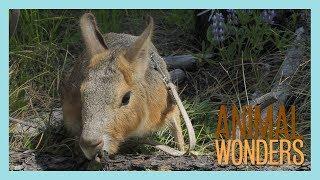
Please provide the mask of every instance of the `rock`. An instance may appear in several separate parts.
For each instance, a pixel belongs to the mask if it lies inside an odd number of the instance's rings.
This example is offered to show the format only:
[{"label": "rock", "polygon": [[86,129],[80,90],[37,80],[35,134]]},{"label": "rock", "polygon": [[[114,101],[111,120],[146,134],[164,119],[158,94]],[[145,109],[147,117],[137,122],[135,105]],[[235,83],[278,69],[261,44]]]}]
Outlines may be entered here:
[{"label": "rock", "polygon": [[16,171],[20,171],[24,169],[24,166],[22,165],[16,165],[18,166],[14,166],[13,165],[12,170]]}]

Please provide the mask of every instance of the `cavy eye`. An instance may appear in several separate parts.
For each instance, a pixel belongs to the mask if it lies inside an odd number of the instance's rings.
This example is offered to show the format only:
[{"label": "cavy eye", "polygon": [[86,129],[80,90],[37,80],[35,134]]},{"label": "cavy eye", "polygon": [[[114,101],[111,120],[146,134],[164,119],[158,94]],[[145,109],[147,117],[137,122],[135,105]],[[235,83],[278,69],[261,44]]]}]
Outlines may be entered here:
[{"label": "cavy eye", "polygon": [[123,96],[121,106],[124,106],[128,104],[130,99],[131,93],[131,91],[128,92],[124,94],[126,95]]}]

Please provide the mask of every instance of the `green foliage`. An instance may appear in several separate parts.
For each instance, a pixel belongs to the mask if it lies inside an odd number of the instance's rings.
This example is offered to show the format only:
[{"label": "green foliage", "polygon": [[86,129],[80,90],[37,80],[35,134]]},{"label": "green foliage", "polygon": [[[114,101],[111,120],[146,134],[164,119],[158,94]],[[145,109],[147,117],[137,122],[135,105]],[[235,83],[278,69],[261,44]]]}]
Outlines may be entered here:
[{"label": "green foliage", "polygon": [[[238,23],[237,25],[226,23],[225,28],[226,34],[225,41],[221,43],[218,42],[213,39],[211,27],[207,30],[207,39],[210,43],[206,50],[208,52],[217,52],[215,59],[220,59],[227,62],[232,62],[236,61],[240,59],[240,57],[244,59],[244,62],[255,60],[267,53],[275,52],[279,51],[283,51],[288,47],[286,47],[292,40],[294,33],[294,29],[290,29],[286,28],[281,25],[271,25],[263,22],[260,16],[260,10],[255,10],[251,14],[241,10],[237,11]],[[211,60],[206,61],[212,64]],[[295,13],[292,18],[296,17]]]},{"label": "green foliage", "polygon": [[122,11],[116,10],[111,10],[107,11],[103,10],[95,10],[94,13],[98,22],[102,22],[104,23],[100,23],[99,26],[102,32],[115,32],[119,33],[121,30],[121,24],[119,23],[119,19],[123,19],[125,16],[125,15]]},{"label": "green foliage", "polygon": [[73,17],[67,17],[64,10],[53,11],[47,10],[22,10],[18,30],[16,35],[10,38],[10,96],[10,113],[17,113],[25,111],[28,103],[27,97],[30,95],[30,88],[34,86],[52,96],[57,96],[57,91],[58,83],[64,69],[65,61],[70,61],[70,57],[67,53],[67,48],[71,42],[71,30],[72,26],[65,26],[73,21]]},{"label": "green foliage", "polygon": [[168,10],[168,14],[164,17],[164,19],[166,22],[167,26],[174,26],[178,28],[182,29],[183,32],[185,32],[190,29],[190,25],[192,27],[194,26],[193,11],[194,10],[178,10],[180,11],[174,10]]}]

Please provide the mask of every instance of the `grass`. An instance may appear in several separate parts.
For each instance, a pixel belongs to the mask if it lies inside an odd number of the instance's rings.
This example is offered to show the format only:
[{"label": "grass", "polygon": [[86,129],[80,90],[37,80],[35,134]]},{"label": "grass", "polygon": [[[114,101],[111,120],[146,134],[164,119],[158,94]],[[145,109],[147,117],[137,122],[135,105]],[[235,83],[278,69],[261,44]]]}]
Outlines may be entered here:
[{"label": "grass", "polygon": [[[161,55],[165,56],[175,54],[213,54],[212,58],[203,58],[204,56],[199,55],[197,70],[188,72],[188,81],[179,85],[183,102],[193,122],[197,138],[196,150],[201,154],[209,154],[213,152],[212,142],[214,138],[215,125],[219,108],[222,103],[229,105],[234,103],[243,104],[256,95],[270,91],[274,76],[278,72],[287,49],[292,41],[294,31],[297,27],[299,14],[309,15],[307,11],[297,10],[292,13],[287,24],[268,25],[261,21],[258,10],[249,15],[245,13],[239,13],[239,20],[241,25],[235,26],[227,25],[226,40],[222,43],[213,42],[209,28],[207,39],[209,43],[200,45],[195,44],[193,10],[93,10],[102,32],[122,32],[137,35],[141,33],[147,21],[149,15],[153,17],[156,24],[156,29],[153,40]],[[22,10],[18,29],[15,35],[10,38],[10,108],[10,117],[21,119],[39,118],[50,122],[48,115],[54,108],[60,107],[58,90],[60,82],[64,74],[70,70],[77,56],[83,48],[80,38],[78,23],[79,17],[87,10]],[[298,110],[298,130],[304,137],[307,144],[306,153],[310,155],[310,91],[310,42],[307,42],[305,57],[294,77],[292,82],[293,92],[287,103],[296,103]],[[54,152],[69,151],[76,143],[73,139],[65,138],[61,131],[61,139],[53,136],[57,133],[48,130],[35,137],[19,136],[10,136],[10,149],[34,149]],[[172,137],[168,135],[168,131],[162,131],[156,135],[157,139],[162,142],[170,145],[174,144]],[[308,20],[304,25],[307,29],[311,27]],[[15,127],[11,125],[11,132]],[[184,130],[185,137],[187,137],[186,130]]]}]

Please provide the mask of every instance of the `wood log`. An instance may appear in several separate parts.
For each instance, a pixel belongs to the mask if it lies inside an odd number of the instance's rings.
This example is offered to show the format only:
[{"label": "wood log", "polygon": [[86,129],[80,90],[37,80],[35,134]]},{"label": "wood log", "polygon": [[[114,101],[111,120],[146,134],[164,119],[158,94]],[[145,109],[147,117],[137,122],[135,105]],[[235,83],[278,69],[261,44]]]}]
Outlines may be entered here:
[{"label": "wood log", "polygon": [[196,64],[196,58],[194,56],[190,55],[179,55],[175,56],[170,56],[164,57],[165,62],[166,62],[169,69],[176,69],[178,68],[186,70],[194,68]]},{"label": "wood log", "polygon": [[[295,34],[296,36],[291,46],[287,51],[286,55],[279,72],[275,77],[276,81],[275,81],[271,90],[271,91],[257,98],[252,100],[250,103],[252,105],[263,105],[263,106],[262,110],[268,106],[275,102],[277,102],[275,105],[276,110],[273,111],[276,112],[280,103],[285,103],[285,102],[287,98],[290,94],[291,89],[290,88],[290,82],[292,78],[292,77],[299,67],[300,63],[302,62],[304,50],[304,44],[305,40],[304,35],[304,31],[303,27],[301,27],[296,30]],[[266,113],[262,113],[262,115],[264,114]]]},{"label": "wood log", "polygon": [[14,33],[15,33],[18,23],[20,15],[20,10],[18,9],[12,9],[14,10],[10,10],[9,23],[9,31],[11,37]]},{"label": "wood log", "polygon": [[[285,104],[285,102],[290,94],[291,91],[290,82],[292,79],[292,77],[299,67],[300,63],[302,62],[304,50],[304,41],[305,43],[304,34],[304,30],[302,26],[295,31],[296,36],[291,46],[287,51],[286,55],[279,72],[275,77],[276,80],[273,83],[271,91],[260,96],[252,100],[248,103],[253,106],[258,105],[260,106],[262,119],[264,120],[267,115],[267,107],[271,105],[273,106],[273,119],[275,122],[277,115],[278,111],[281,104]],[[240,130],[237,126],[236,133],[236,137],[240,139]],[[232,116],[229,113],[228,116]]]}]

